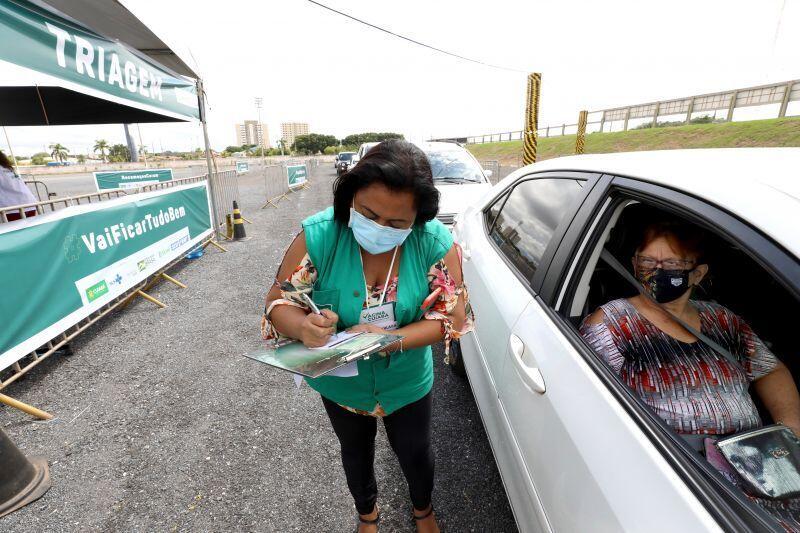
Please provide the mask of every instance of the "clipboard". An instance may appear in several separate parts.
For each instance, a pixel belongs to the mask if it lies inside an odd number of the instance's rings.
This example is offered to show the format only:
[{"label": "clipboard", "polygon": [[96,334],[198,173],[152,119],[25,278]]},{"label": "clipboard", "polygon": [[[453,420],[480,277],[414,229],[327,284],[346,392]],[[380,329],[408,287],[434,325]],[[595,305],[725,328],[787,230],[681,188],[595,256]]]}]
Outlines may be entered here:
[{"label": "clipboard", "polygon": [[324,347],[318,348],[309,348],[298,341],[292,341],[288,343],[276,346],[272,345],[245,353],[246,357],[288,372],[310,378],[320,377],[342,366],[366,357],[383,350],[390,345],[399,342],[404,337],[396,335],[373,333],[361,333],[349,337],[343,340],[335,339]]}]

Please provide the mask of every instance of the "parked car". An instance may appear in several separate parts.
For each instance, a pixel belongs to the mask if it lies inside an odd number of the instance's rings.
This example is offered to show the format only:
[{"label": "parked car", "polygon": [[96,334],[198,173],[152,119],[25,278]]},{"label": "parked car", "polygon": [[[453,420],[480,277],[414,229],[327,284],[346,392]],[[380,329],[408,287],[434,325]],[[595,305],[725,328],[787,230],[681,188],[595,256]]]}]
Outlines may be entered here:
[{"label": "parked car", "polygon": [[348,171],[353,166],[352,159],[356,152],[340,152],[336,157],[335,167],[337,172],[337,176],[341,175]]},{"label": "parked car", "polygon": [[358,150],[356,154],[352,160],[352,166],[355,166],[358,162],[370,149],[378,144],[378,142],[367,142],[360,145]]},{"label": "parked car", "polygon": [[521,532],[582,531],[783,531],[774,520],[723,477],[673,431],[595,354],[579,333],[580,322],[602,304],[637,292],[599,257],[603,248],[629,266],[632,255],[625,255],[632,229],[664,212],[705,230],[713,244],[713,279],[702,298],[713,299],[742,317],[798,379],[800,360],[797,351],[796,323],[800,313],[800,204],[800,149],[765,148],[645,152],[567,157],[545,161],[516,170],[460,216],[452,234],[464,251],[463,271],[476,317],[475,331],[461,338],[459,351],[519,528]]},{"label": "parked car", "polygon": [[415,144],[424,151],[429,160],[435,185],[440,193],[439,211],[437,218],[448,227],[452,227],[457,216],[468,206],[481,198],[492,188],[488,179],[491,175],[491,171],[482,169],[479,163],[470,152],[463,147],[455,143],[443,142],[424,142]]}]

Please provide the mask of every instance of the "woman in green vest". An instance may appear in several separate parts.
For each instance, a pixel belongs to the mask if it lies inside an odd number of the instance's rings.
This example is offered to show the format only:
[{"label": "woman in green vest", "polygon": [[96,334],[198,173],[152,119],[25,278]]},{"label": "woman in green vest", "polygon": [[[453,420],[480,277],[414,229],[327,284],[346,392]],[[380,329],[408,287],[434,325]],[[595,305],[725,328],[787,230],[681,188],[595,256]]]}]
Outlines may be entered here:
[{"label": "woman in green vest", "polygon": [[[462,281],[460,252],[447,229],[437,219],[439,193],[434,185],[430,165],[424,153],[410,142],[391,140],[373,147],[351,171],[336,179],[333,206],[304,220],[301,232],[288,249],[268,296],[262,330],[265,338],[296,338],[311,348],[324,345],[333,333],[343,330],[388,333],[403,337],[377,356],[358,360],[328,376],[305,380],[320,396],[340,443],[345,476],[359,515],[357,532],[376,532],[379,518],[376,481],[373,468],[378,417],[383,420],[387,435],[408,483],[417,532],[439,532],[431,501],[434,475],[434,459],[430,442],[433,372],[431,345],[444,340],[447,354],[450,341],[473,329],[467,293]],[[323,314],[311,313],[302,295],[309,295]]]}]

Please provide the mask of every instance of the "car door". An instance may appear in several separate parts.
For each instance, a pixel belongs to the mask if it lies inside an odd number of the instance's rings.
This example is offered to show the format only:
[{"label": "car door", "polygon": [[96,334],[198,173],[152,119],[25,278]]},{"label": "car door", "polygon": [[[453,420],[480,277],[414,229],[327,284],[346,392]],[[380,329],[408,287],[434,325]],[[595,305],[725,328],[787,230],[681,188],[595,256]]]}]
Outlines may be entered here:
[{"label": "car door", "polygon": [[[515,439],[522,453],[525,468],[536,486],[546,516],[555,531],[718,531],[716,522],[677,475],[672,464],[656,451],[652,443],[598,374],[591,352],[587,354],[575,330],[538,294],[528,305],[512,328],[502,377],[498,383],[502,403]],[[563,240],[542,284],[556,288],[582,269],[580,259],[560,260],[588,246],[588,235],[597,232],[611,199],[598,197],[593,207],[584,205]],[[601,194],[598,188],[591,197]]]},{"label": "car door", "polygon": [[[469,289],[471,302],[476,314],[475,331],[462,339],[462,351],[472,387],[498,463],[517,521],[523,531],[548,531],[549,527],[539,504],[537,491],[529,477],[502,407],[502,395],[498,395],[497,381],[502,377],[511,332],[520,315],[533,299],[531,284],[561,221],[571,217],[585,191],[582,180],[546,175],[533,175],[521,179],[492,202],[486,210],[467,213],[465,223],[460,224],[457,236],[464,249],[464,278]],[[538,212],[540,216],[531,216],[531,212]]]}]

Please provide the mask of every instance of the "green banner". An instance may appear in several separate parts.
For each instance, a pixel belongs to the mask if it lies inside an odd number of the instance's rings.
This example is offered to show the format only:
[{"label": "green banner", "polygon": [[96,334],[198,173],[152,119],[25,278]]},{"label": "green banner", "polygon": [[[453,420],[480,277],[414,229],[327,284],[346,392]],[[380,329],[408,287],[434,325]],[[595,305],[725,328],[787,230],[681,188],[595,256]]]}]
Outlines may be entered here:
[{"label": "green banner", "polygon": [[165,68],[116,42],[105,39],[86,28],[59,17],[25,0],[0,0],[0,59],[58,78],[69,88],[74,84],[83,88],[82,92],[125,104],[182,119],[200,119],[196,88],[193,82],[168,72]]},{"label": "green banner", "polygon": [[94,172],[94,177],[98,191],[113,189],[134,189],[154,183],[160,182],[171,181],[173,177],[172,169],[147,169],[143,170]]},{"label": "green banner", "polygon": [[288,186],[290,189],[301,186],[305,184],[307,180],[307,170],[306,165],[289,165],[287,168],[287,172]]},{"label": "green banner", "polygon": [[249,163],[247,162],[236,162],[236,169],[237,173],[241,174],[249,172]]},{"label": "green banner", "polygon": [[69,207],[53,213],[0,225],[0,314],[0,370],[7,367],[44,343],[66,330],[189,250],[211,233],[210,209],[206,181],[192,185],[133,195],[96,204]]}]

